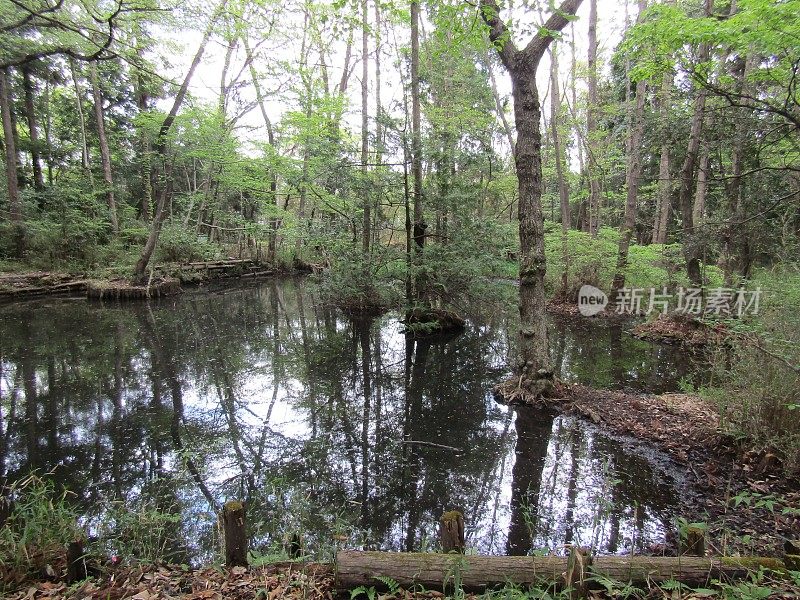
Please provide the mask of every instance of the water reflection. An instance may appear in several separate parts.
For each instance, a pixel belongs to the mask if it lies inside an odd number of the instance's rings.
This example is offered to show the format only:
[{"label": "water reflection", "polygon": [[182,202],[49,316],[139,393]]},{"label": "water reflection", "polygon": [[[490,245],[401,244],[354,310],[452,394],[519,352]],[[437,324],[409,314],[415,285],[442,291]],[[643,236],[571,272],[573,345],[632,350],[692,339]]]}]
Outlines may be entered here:
[{"label": "water reflection", "polygon": [[[488,311],[489,317],[473,321],[463,334],[447,341],[406,339],[393,315],[370,321],[350,320],[320,302],[313,286],[298,279],[235,290],[192,293],[157,303],[110,306],[67,300],[0,307],[0,476],[10,482],[35,469],[47,471],[67,488],[78,492],[88,515],[118,499],[178,510],[185,516],[172,530],[174,557],[206,558],[217,546],[214,512],[227,497],[247,500],[256,549],[267,553],[290,532],[301,531],[311,549],[330,546],[335,539],[350,547],[403,550],[434,546],[439,515],[455,507],[466,514],[468,543],[482,553],[526,553],[575,541],[614,553],[659,542],[677,508],[676,482],[668,470],[579,421],[496,405],[489,390],[506,375],[513,342],[513,311]],[[657,348],[604,326],[592,328],[559,319],[551,324],[554,358],[564,378],[607,387],[670,388],[688,370],[687,359],[668,348]]]}]

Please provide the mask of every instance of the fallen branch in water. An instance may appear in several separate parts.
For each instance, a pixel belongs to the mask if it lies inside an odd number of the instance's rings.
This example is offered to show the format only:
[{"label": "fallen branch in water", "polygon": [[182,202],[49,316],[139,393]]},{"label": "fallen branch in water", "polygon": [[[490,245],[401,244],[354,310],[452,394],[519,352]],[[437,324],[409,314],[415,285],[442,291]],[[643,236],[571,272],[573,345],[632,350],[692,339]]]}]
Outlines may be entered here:
[{"label": "fallen branch in water", "polygon": [[403,440],[401,444],[424,446],[448,450],[459,453],[463,453],[465,451],[462,449],[451,446],[430,442],[426,441],[412,440]]}]

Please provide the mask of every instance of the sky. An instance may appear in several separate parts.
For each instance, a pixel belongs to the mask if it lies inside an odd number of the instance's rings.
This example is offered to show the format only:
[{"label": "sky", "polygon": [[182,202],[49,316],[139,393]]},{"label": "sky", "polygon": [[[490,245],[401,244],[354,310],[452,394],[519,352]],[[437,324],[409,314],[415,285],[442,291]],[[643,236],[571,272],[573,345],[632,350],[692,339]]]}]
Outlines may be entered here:
[{"label": "sky", "polygon": [[[204,57],[190,85],[190,94],[197,101],[213,104],[217,102],[225,53],[223,41],[215,37],[209,44]],[[381,94],[384,111],[393,101],[399,104],[402,98],[402,88],[397,67],[395,47],[408,45],[409,33],[403,25],[393,25],[383,30],[384,45]],[[620,42],[625,26],[626,3],[622,0],[598,0],[598,22],[597,33],[601,68],[605,68],[615,46]],[[293,39],[283,40],[263,54],[255,63],[260,73],[272,70],[280,71],[280,63],[298,64],[301,17],[296,13],[280,24],[298,32]],[[183,31],[177,41],[174,33],[164,33],[175,46],[168,75],[177,81],[186,72],[202,36],[200,25],[195,30]],[[360,131],[360,29],[355,32],[351,69],[355,63],[348,85],[349,109],[343,122],[355,136]],[[259,110],[255,108],[241,119],[237,134],[245,143],[244,151],[255,156],[266,140],[265,127]],[[585,0],[577,13],[578,19],[564,31],[564,42],[569,41],[574,27],[577,60],[586,64],[589,2]],[[282,87],[279,80],[266,76],[261,83],[268,98],[267,107],[271,120],[276,124],[292,102],[275,91]],[[505,10],[504,18],[513,14],[515,41],[520,48],[531,38],[524,33],[538,19],[535,11],[517,7],[511,11]],[[338,83],[342,70],[345,42],[342,38],[336,44],[329,61],[330,79]],[[550,113],[544,97],[549,88],[549,57],[547,53],[539,66],[537,78],[545,116]],[[560,84],[566,87],[570,66],[569,43],[561,43],[559,52]],[[509,77],[499,66],[495,73],[501,96],[509,96],[511,88]],[[375,102],[374,65],[370,63],[370,129],[374,128]],[[244,100],[254,100],[255,95],[247,75],[242,78],[248,84],[240,91]],[[239,72],[245,53],[239,52],[234,58],[230,72]],[[629,2],[630,21],[636,18],[636,4]],[[578,79],[579,94],[585,87],[585,81]],[[370,39],[370,53],[374,53],[374,40]],[[170,101],[162,101],[162,108],[168,108]],[[509,100],[509,119],[512,124],[511,104]],[[423,29],[430,30],[430,25],[423,22]],[[370,19],[374,18],[373,11],[370,1]]]}]

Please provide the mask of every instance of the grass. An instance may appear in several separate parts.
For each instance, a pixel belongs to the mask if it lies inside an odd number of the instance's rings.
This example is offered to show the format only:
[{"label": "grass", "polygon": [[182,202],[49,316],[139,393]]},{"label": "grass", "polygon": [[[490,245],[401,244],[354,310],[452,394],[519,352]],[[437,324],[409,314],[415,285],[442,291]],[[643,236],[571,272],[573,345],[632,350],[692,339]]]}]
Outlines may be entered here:
[{"label": "grass", "polygon": [[800,272],[789,264],[781,268],[757,270],[748,286],[751,290],[761,287],[762,295],[758,314],[726,323],[738,335],[729,348],[718,349],[714,361],[714,378],[709,386],[700,390],[702,394],[716,403],[723,418],[722,425],[728,433],[749,443],[758,449],[777,453],[789,473],[800,473]]}]

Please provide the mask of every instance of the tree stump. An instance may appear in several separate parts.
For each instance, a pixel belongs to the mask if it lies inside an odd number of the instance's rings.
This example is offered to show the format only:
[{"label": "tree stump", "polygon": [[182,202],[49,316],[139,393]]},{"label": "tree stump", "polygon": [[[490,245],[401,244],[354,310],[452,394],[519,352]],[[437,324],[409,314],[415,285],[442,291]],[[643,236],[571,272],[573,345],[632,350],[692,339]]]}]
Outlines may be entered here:
[{"label": "tree stump", "polygon": [[570,546],[570,553],[567,565],[567,569],[564,575],[564,583],[571,600],[575,600],[588,598],[588,585],[587,578],[589,575],[589,568],[592,562],[592,558],[588,549],[575,546]]},{"label": "tree stump", "polygon": [[443,552],[448,553],[453,552],[464,553],[465,547],[464,521],[462,513],[456,510],[445,512],[440,519],[440,540]]},{"label": "tree stump", "polygon": [[226,566],[230,568],[240,566],[247,567],[248,540],[246,532],[245,507],[240,501],[232,500],[225,503],[221,515],[224,537]]},{"label": "tree stump", "polygon": [[67,544],[66,552],[67,568],[67,583],[70,585],[77,582],[85,580],[88,576],[83,545],[81,541],[75,540]]},{"label": "tree stump", "polygon": [[706,554],[705,531],[703,528],[695,526],[688,526],[681,536],[681,549],[680,554],[685,555],[702,557]]}]

